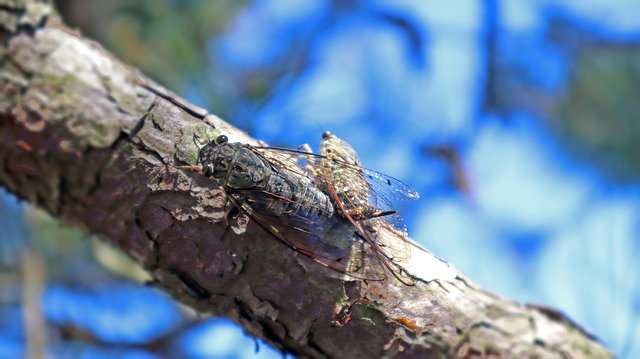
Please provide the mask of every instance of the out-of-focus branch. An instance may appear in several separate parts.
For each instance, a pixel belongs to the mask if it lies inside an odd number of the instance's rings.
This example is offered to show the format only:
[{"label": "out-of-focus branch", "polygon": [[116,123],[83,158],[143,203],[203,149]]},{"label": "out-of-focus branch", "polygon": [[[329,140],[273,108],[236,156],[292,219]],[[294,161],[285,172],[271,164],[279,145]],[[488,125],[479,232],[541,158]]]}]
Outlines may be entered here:
[{"label": "out-of-focus branch", "polygon": [[23,320],[25,331],[30,334],[27,338],[27,351],[26,356],[29,358],[41,358],[45,357],[46,349],[46,324],[40,303],[40,297],[42,293],[46,278],[44,266],[42,259],[36,254],[29,251],[25,251],[22,261],[23,303]]},{"label": "out-of-focus branch", "polygon": [[[253,142],[240,131],[177,98],[149,90],[150,80],[123,64],[100,47],[64,26],[48,3],[34,0],[0,0],[2,37],[0,83],[0,184],[25,200],[108,241],[130,255],[152,274],[158,286],[198,311],[231,317],[247,331],[286,351],[309,357],[376,357],[385,356],[428,357],[477,357],[494,355],[508,357],[610,357],[607,351],[578,327],[552,311],[519,305],[482,290],[450,268],[451,276],[426,275],[412,288],[395,282],[368,283],[348,281],[284,245],[252,222],[241,236],[226,228],[226,195],[200,174],[181,171],[168,163],[194,163],[198,152],[192,140],[195,132],[206,138],[222,132],[234,141]],[[428,253],[422,253],[412,265],[430,271],[424,264],[439,262]]]}]

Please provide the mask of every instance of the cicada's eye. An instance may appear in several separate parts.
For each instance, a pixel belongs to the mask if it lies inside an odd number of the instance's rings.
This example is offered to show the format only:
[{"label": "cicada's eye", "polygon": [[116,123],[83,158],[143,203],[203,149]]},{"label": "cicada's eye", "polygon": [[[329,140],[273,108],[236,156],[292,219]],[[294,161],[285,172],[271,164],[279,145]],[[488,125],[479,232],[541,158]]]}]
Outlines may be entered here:
[{"label": "cicada's eye", "polygon": [[228,141],[228,137],[225,135],[221,135],[217,137],[215,141],[217,145],[221,145],[219,146],[225,145]]}]

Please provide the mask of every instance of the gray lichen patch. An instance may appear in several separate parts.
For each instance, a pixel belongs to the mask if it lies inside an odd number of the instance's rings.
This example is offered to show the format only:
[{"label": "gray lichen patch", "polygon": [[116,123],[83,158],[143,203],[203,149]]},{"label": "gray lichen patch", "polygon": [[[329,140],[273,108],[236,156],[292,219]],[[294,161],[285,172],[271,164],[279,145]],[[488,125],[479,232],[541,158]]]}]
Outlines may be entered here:
[{"label": "gray lichen patch", "polygon": [[155,153],[161,158],[173,158],[175,152],[174,141],[175,141],[170,132],[165,132],[162,127],[157,124],[159,123],[163,123],[165,114],[161,108],[156,104],[145,117],[142,127],[134,140],[141,142],[141,146],[144,147],[145,151]]},{"label": "gray lichen patch", "polygon": [[218,131],[200,120],[195,118],[170,102],[160,97],[156,97],[153,105],[144,120],[144,124],[137,135],[137,140],[141,140],[147,150],[155,152],[162,158],[172,162],[176,159],[179,163],[196,164],[198,157],[199,147],[217,136]]},{"label": "gray lichen patch", "polygon": [[[64,32],[61,30],[48,28],[37,33],[33,39],[35,46],[23,46],[28,38],[22,35],[11,41],[9,56],[16,67],[16,75],[27,78],[26,93],[13,111],[18,119],[22,118],[25,125],[41,130],[46,126],[54,126],[58,123],[62,123],[73,139],[67,147],[71,150],[82,149],[87,147],[106,148],[112,145],[119,137],[122,132],[135,126],[144,111],[140,110],[134,113],[127,112],[113,97],[108,86],[104,85],[104,78],[94,70],[102,66],[110,68],[110,58],[105,55],[102,50]],[[132,101],[136,100],[140,101],[140,105],[127,107],[134,109],[142,109],[149,106],[149,101],[139,97],[131,96]],[[113,78],[123,77],[125,75],[113,75]],[[79,52],[84,56],[78,57]],[[112,71],[116,73],[124,71]]]},{"label": "gray lichen patch", "polygon": [[11,32],[15,32],[17,28],[18,20],[15,15],[9,12],[5,11],[0,11],[0,27],[1,27],[5,30]]},{"label": "gray lichen patch", "polygon": [[77,143],[77,147],[82,148],[88,146],[96,148],[108,148],[118,137],[121,129],[96,121],[91,121],[91,119],[99,118],[105,115],[103,112],[97,111],[94,113],[85,113],[88,117],[73,117],[69,118],[66,124],[68,129],[72,132],[76,134],[84,140]]},{"label": "gray lichen patch", "polygon": [[45,2],[36,2],[20,0],[0,0],[0,7],[3,7],[0,11],[0,27],[1,27],[10,32],[15,32],[19,26],[26,26],[35,27],[41,24],[43,19],[53,13],[52,4]]},{"label": "gray lichen patch", "polygon": [[2,6],[9,9],[16,10],[20,10],[25,8],[28,1],[22,0],[0,0],[0,6]]},{"label": "gray lichen patch", "polygon": [[[63,36],[58,29],[47,29],[37,34],[36,39],[50,49],[44,49],[48,59],[37,69],[32,69],[37,73],[44,75],[49,74],[74,74],[77,78],[79,82],[96,89],[103,90],[102,80],[99,73],[94,70],[109,63],[104,58],[103,50],[90,46],[86,43],[75,37]],[[81,57],[77,56],[78,52],[84,55]]]},{"label": "gray lichen patch", "polygon": [[201,187],[191,188],[191,195],[198,199],[198,205],[192,208],[201,217],[210,219],[216,222],[222,221],[227,215],[226,209],[227,197],[221,189],[214,189]]},{"label": "gray lichen patch", "polygon": [[53,12],[52,5],[47,2],[42,2],[24,1],[16,0],[13,2],[23,3],[20,5],[26,5],[26,10],[23,15],[19,18],[18,25],[35,26],[40,24],[44,18],[52,14]]},{"label": "gray lichen patch", "polygon": [[23,95],[24,89],[28,86],[28,82],[21,74],[17,73],[17,70],[10,65],[7,65],[7,71],[0,72],[0,113],[8,113],[12,107],[16,104]]},{"label": "gray lichen patch", "polygon": [[[162,198],[161,207],[177,221],[184,221],[195,218],[201,218],[209,220],[215,223],[221,222],[227,215],[227,199],[222,189],[218,188],[213,182],[197,173],[182,169],[178,166],[172,165],[169,158],[157,162],[157,156],[149,156],[148,165],[149,175],[155,178],[146,183],[146,187],[152,191],[152,198]],[[143,158],[150,150],[141,151],[134,149]],[[171,202],[163,200],[167,198],[172,198]],[[148,138],[147,133],[143,138]]]},{"label": "gray lichen patch", "polygon": [[47,125],[47,120],[53,112],[47,104],[47,100],[43,99],[40,93],[34,92],[28,92],[16,106],[11,111],[11,113],[17,122],[32,132],[40,132],[44,130]]},{"label": "gray lichen patch", "polygon": [[[103,88],[111,101],[115,103],[122,113],[130,114],[136,117],[140,117],[146,113],[154,101],[154,96],[139,86],[135,85],[139,74],[118,62],[112,61],[110,57],[103,57],[101,63],[95,64],[92,68],[101,80]],[[106,52],[103,48],[98,48],[96,51]]]}]

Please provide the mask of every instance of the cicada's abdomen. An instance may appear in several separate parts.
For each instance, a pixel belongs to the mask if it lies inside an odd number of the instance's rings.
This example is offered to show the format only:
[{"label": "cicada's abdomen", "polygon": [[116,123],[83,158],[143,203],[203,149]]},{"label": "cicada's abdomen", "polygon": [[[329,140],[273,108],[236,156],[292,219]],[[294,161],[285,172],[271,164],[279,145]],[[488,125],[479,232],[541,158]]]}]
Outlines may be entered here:
[{"label": "cicada's abdomen", "polygon": [[264,193],[270,193],[274,195],[274,200],[269,209],[274,213],[278,214],[308,218],[315,218],[319,219],[332,217],[334,213],[334,208],[333,204],[327,195],[314,185],[308,178],[298,176],[290,172],[282,171],[272,171],[263,189]]},{"label": "cicada's abdomen", "polygon": [[238,196],[249,203],[256,211],[268,211],[275,216],[287,216],[293,218],[310,218],[321,219],[333,216],[334,207],[328,196],[315,186],[311,180],[284,169],[276,168],[265,159],[254,152],[250,148],[239,143],[229,143],[226,136],[220,136],[215,140],[204,146],[200,151],[200,162],[203,166],[206,175],[215,179],[225,190]]}]

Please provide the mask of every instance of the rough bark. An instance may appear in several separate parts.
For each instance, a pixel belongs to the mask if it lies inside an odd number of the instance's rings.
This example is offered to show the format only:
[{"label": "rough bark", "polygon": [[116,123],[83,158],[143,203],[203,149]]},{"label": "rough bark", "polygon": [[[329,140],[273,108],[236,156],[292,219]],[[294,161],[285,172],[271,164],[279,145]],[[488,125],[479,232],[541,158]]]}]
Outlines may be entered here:
[{"label": "rough bark", "polygon": [[158,287],[200,312],[226,316],[238,322],[249,332],[286,351],[305,357],[559,357],[611,357],[605,348],[571,321],[551,310],[517,304],[483,290],[450,267],[424,252],[412,264],[423,271],[416,286],[404,286],[398,282],[368,283],[346,280],[283,244],[252,222],[241,236],[226,228],[227,209],[225,193],[204,176],[172,167],[172,163],[194,164],[198,150],[192,140],[194,133],[212,136],[222,132],[235,141],[252,142],[245,134],[204,111],[149,90],[150,80],[117,60],[99,46],[64,26],[48,3],[34,0],[0,0],[0,24],[3,42],[0,48],[0,185],[29,202],[114,244],[144,266],[155,277]]}]

